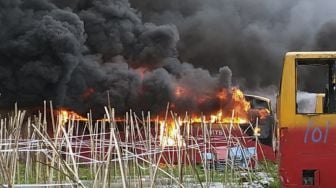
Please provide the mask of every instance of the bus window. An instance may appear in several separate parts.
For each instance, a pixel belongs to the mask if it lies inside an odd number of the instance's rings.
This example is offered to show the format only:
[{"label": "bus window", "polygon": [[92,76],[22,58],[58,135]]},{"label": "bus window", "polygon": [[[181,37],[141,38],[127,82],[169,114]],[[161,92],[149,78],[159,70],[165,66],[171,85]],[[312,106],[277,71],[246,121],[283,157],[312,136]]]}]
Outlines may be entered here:
[{"label": "bus window", "polygon": [[299,114],[330,113],[326,108],[325,95],[328,91],[330,78],[329,77],[330,73],[329,70],[335,62],[334,60],[330,60],[317,59],[319,60],[313,59],[315,60],[301,60],[296,62],[296,112]]}]

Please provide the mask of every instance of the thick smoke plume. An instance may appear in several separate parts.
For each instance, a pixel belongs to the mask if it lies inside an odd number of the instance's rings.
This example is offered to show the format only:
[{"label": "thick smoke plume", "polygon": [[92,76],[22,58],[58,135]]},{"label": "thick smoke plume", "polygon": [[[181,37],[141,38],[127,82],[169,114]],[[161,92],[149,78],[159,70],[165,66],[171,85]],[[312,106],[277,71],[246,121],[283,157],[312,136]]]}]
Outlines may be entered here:
[{"label": "thick smoke plume", "polygon": [[300,0],[296,1],[286,0],[203,0],[130,0],[132,6],[140,10],[145,21],[161,24],[172,23],[176,25],[180,33],[181,39],[178,48],[182,61],[190,62],[196,66],[208,69],[212,72],[216,72],[223,65],[230,67],[233,73],[233,85],[239,85],[244,91],[248,90],[257,93],[266,89],[277,88],[281,74],[283,55],[288,51],[332,50],[336,50],[336,15],[334,9],[336,2],[332,0],[319,1],[309,0]]},{"label": "thick smoke plume", "polygon": [[332,0],[325,3],[303,0],[294,2],[290,1],[205,0],[143,0],[139,1],[117,0],[1,0],[0,5],[0,103],[1,108],[7,108],[17,101],[20,106],[31,107],[40,105],[43,100],[53,100],[57,107],[68,107],[83,113],[91,109],[99,112],[107,101],[107,93],[109,93],[112,105],[121,112],[131,109],[136,111],[147,110],[162,112],[169,101],[176,111],[187,111],[202,112],[212,110],[229,104],[221,104],[216,94],[226,88],[229,97],[232,84],[255,92],[261,88],[272,88],[279,81],[281,66],[281,57],[286,50],[332,50],[335,46],[336,15],[331,5],[335,5]]},{"label": "thick smoke plume", "polygon": [[2,108],[11,106],[16,100],[20,106],[33,107],[41,105],[43,100],[53,100],[57,107],[67,107],[82,112],[86,112],[90,109],[100,112],[107,103],[107,93],[109,93],[112,105],[121,113],[129,109],[138,110],[152,110],[157,113],[163,112],[168,102],[178,111],[201,111],[213,108],[218,108],[219,102],[215,95],[221,89],[230,85],[231,70],[224,65],[216,75],[212,75],[206,70],[179,61],[176,46],[179,39],[178,29],[173,24],[157,25],[149,23],[143,23],[137,11],[131,7],[128,1],[124,0],[51,1],[43,0],[5,0],[0,2],[1,13],[0,18],[0,90],[2,94],[0,104]]}]

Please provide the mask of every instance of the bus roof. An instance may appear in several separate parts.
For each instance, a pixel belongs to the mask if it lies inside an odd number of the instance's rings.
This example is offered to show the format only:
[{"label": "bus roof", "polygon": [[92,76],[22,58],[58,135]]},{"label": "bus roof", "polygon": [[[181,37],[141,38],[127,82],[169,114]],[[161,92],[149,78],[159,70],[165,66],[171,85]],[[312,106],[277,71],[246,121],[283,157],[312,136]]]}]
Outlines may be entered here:
[{"label": "bus roof", "polygon": [[268,98],[256,95],[244,94],[244,96],[253,98],[261,100],[266,101],[269,103],[271,100]]},{"label": "bus roof", "polygon": [[287,51],[286,56],[295,56],[297,58],[336,58],[336,51],[315,51],[311,52],[288,52]]}]

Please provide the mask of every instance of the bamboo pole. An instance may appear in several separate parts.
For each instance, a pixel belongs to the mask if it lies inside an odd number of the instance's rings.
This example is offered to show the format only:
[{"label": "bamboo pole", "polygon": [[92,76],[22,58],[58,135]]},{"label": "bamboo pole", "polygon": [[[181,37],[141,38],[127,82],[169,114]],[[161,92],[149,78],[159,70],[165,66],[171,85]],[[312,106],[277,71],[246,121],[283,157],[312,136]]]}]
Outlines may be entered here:
[{"label": "bamboo pole", "polygon": [[124,169],[124,165],[122,159],[121,150],[120,152],[119,144],[116,137],[115,132],[115,122],[114,113],[113,109],[109,111],[107,108],[108,107],[105,107],[105,111],[111,127],[111,132],[113,139],[115,143],[117,153],[118,157],[119,164],[121,175],[123,186],[123,188],[125,188],[127,187],[127,183],[125,177]]}]

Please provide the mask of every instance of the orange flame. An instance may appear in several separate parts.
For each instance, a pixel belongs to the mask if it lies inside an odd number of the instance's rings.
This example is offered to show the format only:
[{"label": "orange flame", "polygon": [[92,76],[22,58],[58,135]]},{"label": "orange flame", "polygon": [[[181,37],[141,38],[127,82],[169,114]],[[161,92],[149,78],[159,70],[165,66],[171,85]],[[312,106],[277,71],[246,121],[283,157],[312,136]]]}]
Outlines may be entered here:
[{"label": "orange flame", "polygon": [[270,111],[269,110],[265,108],[260,108],[262,109],[253,109],[249,111],[249,114],[252,121],[255,121],[256,118],[259,118],[261,120],[268,118],[266,117],[270,115]]},{"label": "orange flame", "polygon": [[85,118],[77,113],[73,111],[64,109],[60,109],[59,111],[58,109],[58,115],[60,123],[63,125],[69,121],[70,120],[75,120],[86,121],[89,119]]},{"label": "orange flame", "polygon": [[[207,116],[202,116],[192,115],[189,123],[216,123],[231,124],[229,123],[236,124],[244,124],[249,122],[249,115],[248,113],[250,109],[250,103],[246,100],[242,91],[237,88],[234,88],[230,91],[224,89],[219,92],[216,96],[224,103],[225,101],[225,106],[218,111]],[[182,124],[187,122],[179,122],[177,123],[171,120],[166,122],[160,120],[160,142],[161,146],[181,146],[184,144],[177,124]],[[176,93],[177,95],[181,94],[179,88]]]},{"label": "orange flame", "polygon": [[237,109],[238,109],[242,110],[247,113],[247,112],[250,108],[250,104],[247,100],[246,102],[243,92],[237,88],[233,88],[232,91],[232,99],[237,105],[234,106],[238,108],[234,108]]},{"label": "orange flame", "polygon": [[[216,95],[217,99],[219,99],[223,105],[218,111],[212,113],[202,117],[198,115],[193,114],[187,123],[217,123],[230,124],[228,123],[238,124],[249,123],[249,116],[250,104],[247,100],[246,102],[243,92],[237,88],[232,88],[231,90],[227,89],[223,89],[219,91]],[[165,121],[159,121],[160,125],[160,146],[181,146],[185,145],[185,141],[180,133],[180,126],[187,122],[181,122],[183,121],[176,122],[172,120]],[[59,120],[63,126],[70,120],[74,120],[87,121],[88,119],[80,115],[73,111],[66,109],[58,109]],[[177,97],[180,96],[186,95],[186,89],[177,85],[175,94]],[[265,117],[270,113],[267,109],[259,111],[260,117]],[[197,99],[201,101],[206,101],[208,96],[202,96]],[[126,121],[123,119],[115,119],[115,121]],[[162,120],[164,118],[158,118]]]},{"label": "orange flame", "polygon": [[222,101],[227,99],[228,95],[227,89],[223,88],[225,89],[220,90],[217,94],[217,96],[216,94],[217,98],[221,100]]},{"label": "orange flame", "polygon": [[[180,147],[185,145],[185,143],[180,133],[179,126],[175,124],[177,123],[173,121],[168,120],[170,121],[160,121],[160,145],[163,146],[178,146]],[[179,124],[182,122],[178,123]]]},{"label": "orange flame", "polygon": [[[250,108],[250,103],[246,100],[242,91],[237,88],[233,88],[231,89],[233,90],[229,91],[227,89],[223,89],[218,92],[216,96],[221,102],[225,104],[223,107],[222,105],[220,110],[211,114],[210,115],[210,119],[203,119],[203,121],[207,122],[208,123],[231,123],[240,124],[247,123],[249,122],[248,113],[248,112]],[[202,122],[201,118],[196,116],[192,116],[192,122]]]},{"label": "orange flame", "polygon": [[247,118],[238,116],[233,113],[231,116],[224,116],[222,111],[221,110],[216,113],[217,114],[212,114],[208,117],[204,117],[203,120],[201,117],[193,116],[191,119],[191,123],[202,123],[200,122],[207,123],[216,123],[231,124],[229,123],[238,124],[244,124],[249,122],[249,120]]},{"label": "orange flame", "polygon": [[249,102],[247,101],[246,100],[242,91],[237,88],[232,88],[231,95],[231,101],[229,101],[228,105],[223,109],[224,115],[223,114],[224,118],[223,117],[222,121],[227,122],[242,123],[247,123],[249,118],[248,117],[248,112],[250,108],[251,107]]}]

